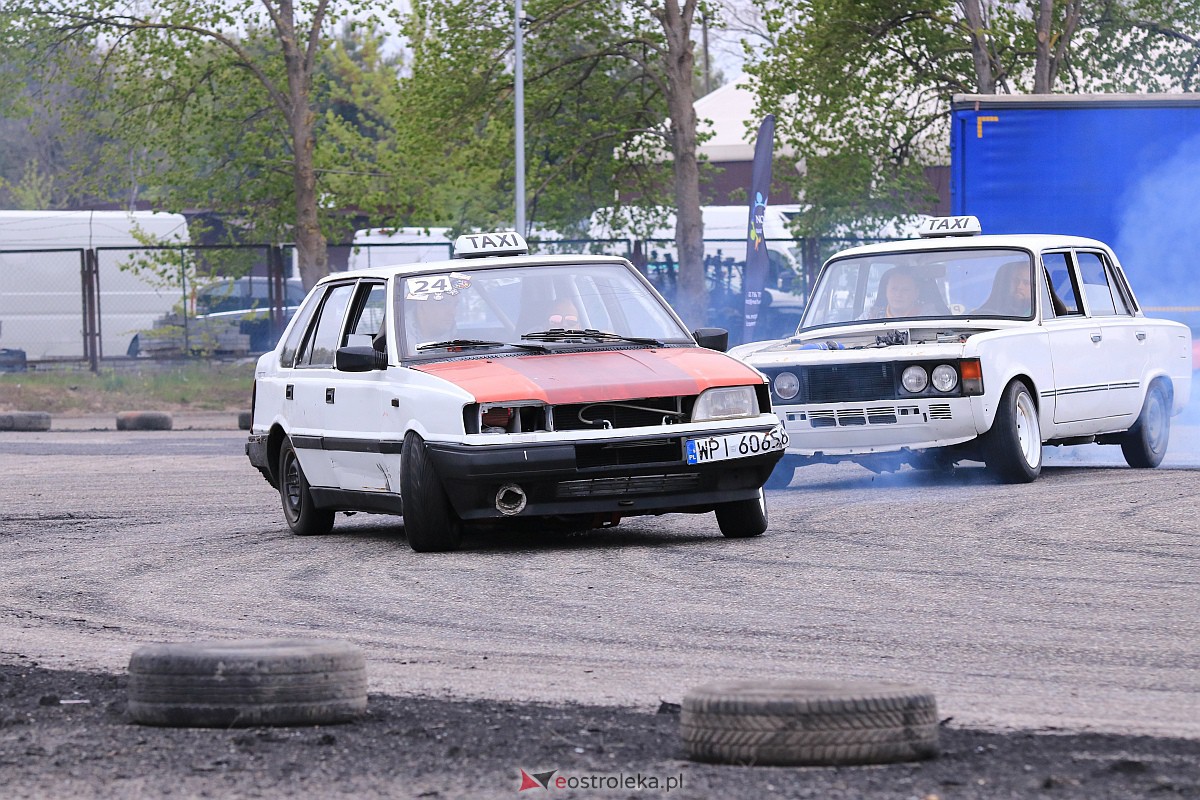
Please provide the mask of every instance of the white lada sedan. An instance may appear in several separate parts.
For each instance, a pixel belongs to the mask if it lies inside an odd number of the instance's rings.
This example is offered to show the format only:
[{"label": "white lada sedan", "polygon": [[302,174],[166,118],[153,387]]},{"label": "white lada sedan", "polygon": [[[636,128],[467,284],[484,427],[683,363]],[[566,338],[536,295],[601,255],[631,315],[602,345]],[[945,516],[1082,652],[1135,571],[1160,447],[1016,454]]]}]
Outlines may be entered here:
[{"label": "white lada sedan", "polygon": [[796,335],[786,340],[749,343],[730,351],[768,376],[774,408],[785,425],[791,443],[767,487],[787,486],[802,463],[853,460],[878,471],[897,469],[906,462],[918,468],[945,468],[960,460],[979,460],[1005,482],[1029,482],[1041,473],[1043,445],[1118,444],[1131,467],[1156,467],[1166,452],[1171,418],[1188,404],[1192,375],[1191,336],[1185,325],[1144,316],[1113,251],[1099,240],[1057,235],[982,235],[976,217],[927,219],[919,239],[856,247],[836,254],[822,268]]},{"label": "white lada sedan", "polygon": [[721,532],[728,537],[758,536],[768,527],[763,487],[787,443],[761,374],[723,352],[728,334],[718,329],[689,330],[628,260],[605,256],[528,256],[521,236],[505,233],[460,237],[453,261],[403,265],[330,275],[311,290],[273,352],[263,355],[256,365],[252,429],[246,448],[250,461],[280,493],[285,520],[297,535],[327,533],[338,510],[402,514],[408,542],[418,552],[458,548],[464,524],[526,519],[585,528],[611,526],[626,516],[675,512],[714,512]]}]

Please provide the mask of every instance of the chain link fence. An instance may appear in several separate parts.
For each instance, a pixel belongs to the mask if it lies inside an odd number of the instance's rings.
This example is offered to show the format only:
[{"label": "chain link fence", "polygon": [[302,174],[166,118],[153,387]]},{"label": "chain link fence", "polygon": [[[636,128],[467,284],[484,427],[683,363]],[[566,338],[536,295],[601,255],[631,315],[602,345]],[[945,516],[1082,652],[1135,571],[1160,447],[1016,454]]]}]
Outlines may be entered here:
[{"label": "chain link fence", "polygon": [[[94,370],[101,364],[143,359],[244,357],[271,349],[304,296],[292,245],[193,246],[119,247],[0,250],[0,371],[17,371],[41,364],[84,363]],[[756,338],[788,336],[798,325],[809,289],[821,263],[836,251],[865,241],[838,239],[767,239],[770,265]],[[627,257],[671,303],[677,298],[678,263],[673,239],[541,239],[530,238],[531,252],[545,254],[606,254]],[[731,344],[741,341],[745,240],[706,239],[704,263],[708,298],[705,325],[729,329]],[[442,260],[454,255],[451,242],[388,244],[330,245],[330,271]]]}]

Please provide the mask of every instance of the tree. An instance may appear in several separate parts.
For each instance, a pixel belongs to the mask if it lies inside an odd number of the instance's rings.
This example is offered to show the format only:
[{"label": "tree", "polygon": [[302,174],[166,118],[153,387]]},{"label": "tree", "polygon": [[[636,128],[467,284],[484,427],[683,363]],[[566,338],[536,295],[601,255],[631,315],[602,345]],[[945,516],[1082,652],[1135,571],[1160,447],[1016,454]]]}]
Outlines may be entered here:
[{"label": "tree", "polygon": [[[110,133],[108,159],[124,157],[134,175],[138,165],[165,167],[173,184],[156,177],[163,197],[176,199],[208,190],[213,206],[241,191],[253,201],[229,203],[234,207],[271,212],[266,218],[290,228],[297,245],[301,275],[307,287],[328,272],[326,241],[321,225],[316,159],[319,118],[313,95],[318,61],[338,23],[349,18],[373,20],[367,0],[229,0],[220,4],[170,0],[149,6],[134,6],[115,0],[18,0],[8,5],[0,18],[0,40],[9,53],[40,53],[27,63],[49,69],[58,55],[84,41],[98,52],[97,68],[76,74],[79,81],[92,89],[88,99],[110,113],[97,115],[81,108],[75,118],[82,124],[107,124]],[[290,198],[291,212],[286,224],[278,213],[278,198]],[[224,153],[213,162],[205,156]]]},{"label": "tree", "polygon": [[962,93],[1192,90],[1200,57],[1196,37],[1200,22],[1200,5],[1193,0],[1137,0],[1127,3],[1082,0],[1010,2],[986,0],[757,0],[773,44],[759,52],[747,52],[762,112],[776,113],[778,139],[798,153],[804,168],[794,180],[806,203],[797,232],[808,237],[867,230],[883,221],[919,211],[931,197],[922,167],[947,161],[949,105],[952,95]]},{"label": "tree", "polygon": [[[684,318],[697,320],[703,308],[704,290],[696,120],[692,104],[694,65],[690,36],[697,0],[634,0],[618,5],[580,0],[530,0],[525,30],[526,200],[530,221],[563,231],[578,227],[598,207],[612,206],[615,197],[635,197],[638,204],[676,206]],[[416,2],[405,32],[412,49],[411,74],[405,78],[395,111],[398,134],[386,173],[393,173],[414,162],[439,165],[440,180],[405,200],[440,210],[442,223],[458,226],[511,224],[514,179],[513,4],[504,0],[458,0],[450,2]],[[410,210],[398,208],[397,223]]]}]

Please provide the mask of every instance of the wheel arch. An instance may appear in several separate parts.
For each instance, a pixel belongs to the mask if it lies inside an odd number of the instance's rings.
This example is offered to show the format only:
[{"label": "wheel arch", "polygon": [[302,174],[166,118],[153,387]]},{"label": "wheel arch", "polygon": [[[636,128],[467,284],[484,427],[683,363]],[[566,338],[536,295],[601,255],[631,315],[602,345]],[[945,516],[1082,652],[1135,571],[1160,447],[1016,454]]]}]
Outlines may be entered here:
[{"label": "wheel arch", "polygon": [[288,437],[282,426],[276,422],[270,429],[267,442],[268,464],[269,475],[271,484],[277,488],[279,487],[278,463],[282,444]]}]

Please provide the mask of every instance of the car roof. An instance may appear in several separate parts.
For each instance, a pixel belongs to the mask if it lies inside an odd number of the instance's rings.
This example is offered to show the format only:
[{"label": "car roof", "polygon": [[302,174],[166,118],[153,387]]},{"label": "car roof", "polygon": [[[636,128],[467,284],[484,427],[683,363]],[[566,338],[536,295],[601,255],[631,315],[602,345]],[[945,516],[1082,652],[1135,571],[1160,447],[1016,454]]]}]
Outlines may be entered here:
[{"label": "car roof", "polygon": [[910,251],[953,249],[1016,248],[1038,251],[1049,248],[1064,247],[1079,247],[1108,249],[1104,243],[1091,238],[1069,235],[1043,234],[986,234],[971,236],[949,236],[921,238],[862,245],[839,251],[832,258]]},{"label": "car roof", "polygon": [[567,265],[629,263],[627,259],[619,256],[566,254],[562,255],[530,255],[485,257],[464,259],[451,259],[439,261],[404,263],[333,273],[321,279],[318,285],[333,281],[360,277],[386,279],[391,277],[434,272],[457,271],[482,268],[511,267],[531,267]]}]

